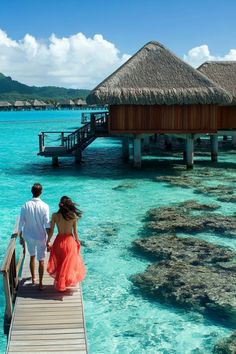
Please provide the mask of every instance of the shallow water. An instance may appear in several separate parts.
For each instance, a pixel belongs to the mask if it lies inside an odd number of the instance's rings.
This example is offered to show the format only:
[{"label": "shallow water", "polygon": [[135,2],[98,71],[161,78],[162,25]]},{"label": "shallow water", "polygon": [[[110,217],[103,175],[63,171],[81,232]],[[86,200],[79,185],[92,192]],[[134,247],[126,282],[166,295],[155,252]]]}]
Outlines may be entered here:
[{"label": "shallow water", "polygon": [[[178,156],[166,159],[163,155],[161,164],[156,157],[145,158],[143,170],[135,171],[131,165],[122,163],[120,140],[99,138],[84,153],[82,165],[74,165],[71,159],[63,159],[60,169],[52,169],[50,160],[37,156],[39,131],[76,129],[80,124],[80,111],[48,111],[44,112],[0,112],[1,129],[0,134],[0,156],[1,230],[0,260],[2,260],[9,237],[22,204],[31,197],[30,188],[33,183],[38,181],[44,185],[43,200],[49,204],[52,211],[57,210],[58,201],[62,194],[69,195],[79,203],[84,215],[79,224],[79,236],[84,245],[83,254],[87,270],[87,277],[83,285],[84,302],[89,349],[90,354],[106,353],[139,354],[205,354],[212,353],[213,346],[221,338],[229,334],[232,330],[199,314],[163,305],[144,297],[133,286],[130,280],[131,275],[145,270],[149,263],[147,259],[134,253],[132,249],[132,241],[138,237],[143,224],[142,220],[147,210],[153,207],[170,204],[191,199],[195,199],[201,202],[216,202],[216,198],[194,193],[194,188],[172,187],[166,183],[154,181],[156,175],[177,174],[174,164],[180,160]],[[210,165],[209,156],[201,156],[197,158],[196,170],[188,173],[195,175],[200,171],[209,167],[213,174],[210,178],[206,177],[206,184],[222,182],[223,174],[234,176],[235,163],[233,154],[220,154],[219,164]],[[236,240],[228,239],[209,233],[202,233],[195,236],[211,242],[236,249]],[[235,204],[218,202],[221,206],[220,212],[227,214],[235,212]],[[0,353],[4,353],[6,341],[0,325]],[[2,283],[0,289],[0,308],[2,321],[4,306]],[[119,187],[125,184],[127,188]]]}]

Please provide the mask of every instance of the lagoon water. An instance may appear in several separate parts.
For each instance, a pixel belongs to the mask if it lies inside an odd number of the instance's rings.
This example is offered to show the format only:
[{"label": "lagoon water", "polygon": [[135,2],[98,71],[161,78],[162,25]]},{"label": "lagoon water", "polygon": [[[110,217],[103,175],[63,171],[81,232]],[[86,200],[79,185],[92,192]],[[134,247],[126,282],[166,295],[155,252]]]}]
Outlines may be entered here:
[{"label": "lagoon water", "polygon": [[[83,284],[83,291],[89,351],[90,354],[120,353],[125,354],[211,354],[216,341],[230,334],[232,330],[199,314],[164,305],[144,297],[133,285],[130,278],[133,274],[144,271],[151,261],[134,253],[132,249],[132,241],[140,236],[139,232],[143,224],[143,217],[148,209],[191,199],[206,202],[215,202],[214,198],[194,194],[193,189],[171,188],[166,183],[156,182],[153,177],[161,174],[172,173],[174,162],[167,165],[166,169],[155,160],[144,163],[144,168],[139,171],[134,170],[131,165],[122,163],[120,140],[99,138],[85,151],[82,165],[74,165],[72,159],[64,159],[59,169],[52,169],[50,160],[37,156],[39,131],[54,130],[73,130],[80,125],[80,111],[31,111],[27,112],[0,112],[0,173],[1,227],[0,262],[2,260],[16,217],[19,213],[20,207],[30,196],[30,188],[33,183],[38,181],[44,185],[43,200],[49,204],[52,211],[56,211],[59,199],[63,195],[68,195],[78,202],[83,212],[78,228],[80,238],[83,242],[83,255],[87,270],[87,277]],[[236,249],[236,241],[211,234],[200,233],[199,238]],[[233,155],[222,154],[220,158],[219,169],[215,169],[219,177],[220,167],[225,171],[224,166],[230,166],[229,174],[234,173]],[[221,203],[221,212],[226,214],[235,212],[234,204]],[[0,324],[0,354],[5,353],[6,340]],[[4,305],[3,288],[0,284],[0,302],[1,324],[3,319]],[[130,188],[115,188],[124,184]],[[204,168],[211,163],[205,162]],[[207,161],[208,157],[201,157]],[[218,182],[211,179],[211,183]]]}]

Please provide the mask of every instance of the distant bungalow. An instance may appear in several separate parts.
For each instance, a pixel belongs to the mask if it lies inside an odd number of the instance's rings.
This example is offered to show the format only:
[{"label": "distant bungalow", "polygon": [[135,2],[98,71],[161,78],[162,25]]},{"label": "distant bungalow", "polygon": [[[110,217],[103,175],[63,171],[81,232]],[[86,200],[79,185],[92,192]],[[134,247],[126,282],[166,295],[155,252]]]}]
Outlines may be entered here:
[{"label": "distant bungalow", "polygon": [[46,109],[47,104],[44,102],[40,100],[35,99],[35,100],[32,101],[32,105],[34,109],[38,110],[41,109],[39,110],[44,109],[42,110]]},{"label": "distant bungalow", "polygon": [[18,101],[15,101],[13,105],[15,109],[19,110],[24,108],[25,106],[25,105],[24,101],[16,100]]},{"label": "distant bungalow", "polygon": [[204,75],[180,59],[158,42],[149,42],[117,70],[96,87],[87,98],[88,104],[109,105],[109,114],[108,131],[109,135],[119,134],[126,137],[123,141],[123,151],[128,152],[128,138],[132,137],[134,141],[134,166],[141,167],[141,139],[154,133],[177,134],[186,139],[186,151],[187,167],[193,167],[193,148],[194,134],[202,134],[211,133],[213,137],[212,149],[216,148],[217,118],[217,105],[230,103],[232,98],[229,93]]},{"label": "distant bungalow", "polygon": [[[236,129],[236,61],[209,61],[202,64],[198,69],[198,70],[224,89],[232,96],[232,101],[224,105],[218,106],[217,125],[219,130],[223,130],[228,131],[232,129]],[[235,136],[233,136],[234,144],[236,143]]]},{"label": "distant bungalow", "polygon": [[0,101],[0,110],[8,111],[12,109],[12,104],[6,101]]},{"label": "distant bungalow", "polygon": [[69,99],[64,99],[66,100],[62,100],[58,103],[58,107],[65,109],[71,109],[75,108],[75,104],[73,100]]},{"label": "distant bungalow", "polygon": [[82,99],[76,99],[78,100],[74,100],[75,105],[79,107],[83,107],[87,105],[86,101]]}]

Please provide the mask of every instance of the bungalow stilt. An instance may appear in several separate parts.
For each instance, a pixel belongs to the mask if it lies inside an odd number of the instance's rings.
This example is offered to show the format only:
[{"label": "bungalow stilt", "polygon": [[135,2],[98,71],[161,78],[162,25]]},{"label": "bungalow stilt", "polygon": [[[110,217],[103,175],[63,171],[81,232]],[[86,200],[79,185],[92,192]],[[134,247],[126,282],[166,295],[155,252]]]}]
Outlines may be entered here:
[{"label": "bungalow stilt", "polygon": [[58,167],[59,165],[59,161],[58,156],[53,156],[52,159],[52,166],[54,167]]},{"label": "bungalow stilt", "polygon": [[192,136],[190,136],[186,138],[186,166],[188,169],[192,169],[193,168],[194,158],[193,160],[194,152],[194,140]]},{"label": "bungalow stilt", "polygon": [[129,137],[123,137],[122,140],[122,156],[124,160],[129,160]]},{"label": "bungalow stilt", "polygon": [[232,138],[232,147],[235,148],[236,148],[236,135],[233,135]]},{"label": "bungalow stilt", "polygon": [[145,152],[149,152],[150,150],[150,139],[149,135],[147,136],[145,136],[143,140],[143,151]]},{"label": "bungalow stilt", "polygon": [[217,162],[218,158],[218,136],[215,134],[210,136],[211,146],[211,161],[213,162]]},{"label": "bungalow stilt", "polygon": [[134,137],[133,146],[133,157],[134,163],[133,163],[135,168],[141,168],[141,161],[142,157],[141,148],[141,138],[136,137],[135,139]]}]

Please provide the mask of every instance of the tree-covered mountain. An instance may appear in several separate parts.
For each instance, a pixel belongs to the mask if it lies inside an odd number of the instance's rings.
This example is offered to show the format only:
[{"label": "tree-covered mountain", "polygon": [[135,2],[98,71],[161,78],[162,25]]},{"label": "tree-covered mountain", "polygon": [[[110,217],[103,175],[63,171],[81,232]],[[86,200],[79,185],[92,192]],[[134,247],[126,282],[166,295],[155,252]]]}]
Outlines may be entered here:
[{"label": "tree-covered mountain", "polygon": [[30,86],[26,85],[14,80],[10,77],[8,77],[0,73],[0,101],[6,101],[23,100],[32,99],[51,100],[70,99],[81,98],[85,99],[90,91],[86,89],[68,89],[60,87],[48,86],[42,87]]}]

